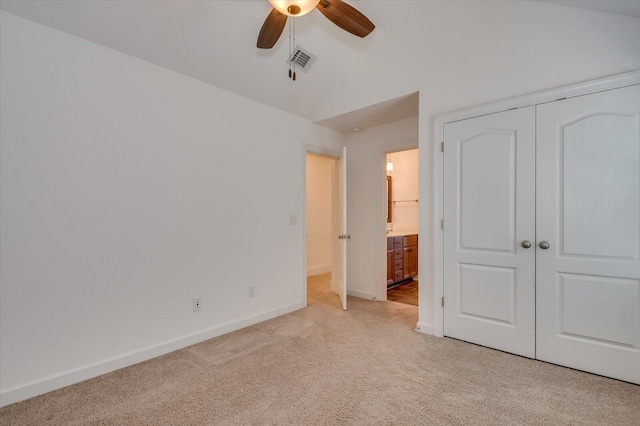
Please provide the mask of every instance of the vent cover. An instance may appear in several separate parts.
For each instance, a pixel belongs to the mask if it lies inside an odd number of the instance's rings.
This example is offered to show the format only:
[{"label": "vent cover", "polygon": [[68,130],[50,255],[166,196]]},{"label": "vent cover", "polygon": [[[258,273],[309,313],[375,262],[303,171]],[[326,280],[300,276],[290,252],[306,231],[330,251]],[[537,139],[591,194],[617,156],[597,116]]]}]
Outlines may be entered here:
[{"label": "vent cover", "polygon": [[287,62],[294,66],[294,63],[297,71],[299,69],[306,73],[315,62],[318,58],[312,54],[299,46],[296,46],[295,50]]}]

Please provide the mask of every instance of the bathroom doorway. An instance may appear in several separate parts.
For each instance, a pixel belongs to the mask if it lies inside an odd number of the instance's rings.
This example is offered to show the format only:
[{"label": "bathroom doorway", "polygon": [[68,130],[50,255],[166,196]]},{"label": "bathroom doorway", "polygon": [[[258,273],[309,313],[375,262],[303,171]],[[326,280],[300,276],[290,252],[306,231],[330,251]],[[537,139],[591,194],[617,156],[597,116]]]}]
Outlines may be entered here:
[{"label": "bathroom doorway", "polygon": [[385,199],[387,250],[387,269],[386,282],[387,300],[418,306],[419,279],[418,262],[419,257],[418,246],[419,235],[418,231],[419,209],[419,149],[412,149],[386,153],[386,169],[387,195]]}]

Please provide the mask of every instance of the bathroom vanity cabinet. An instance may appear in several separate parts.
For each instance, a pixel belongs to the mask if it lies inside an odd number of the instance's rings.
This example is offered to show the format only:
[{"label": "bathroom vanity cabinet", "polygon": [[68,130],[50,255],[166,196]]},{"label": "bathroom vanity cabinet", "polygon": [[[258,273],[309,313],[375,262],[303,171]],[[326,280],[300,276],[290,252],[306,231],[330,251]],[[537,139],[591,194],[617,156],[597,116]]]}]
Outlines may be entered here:
[{"label": "bathroom vanity cabinet", "polygon": [[400,235],[387,237],[387,287],[393,286],[410,279],[418,275],[418,234],[411,234],[409,235]]}]

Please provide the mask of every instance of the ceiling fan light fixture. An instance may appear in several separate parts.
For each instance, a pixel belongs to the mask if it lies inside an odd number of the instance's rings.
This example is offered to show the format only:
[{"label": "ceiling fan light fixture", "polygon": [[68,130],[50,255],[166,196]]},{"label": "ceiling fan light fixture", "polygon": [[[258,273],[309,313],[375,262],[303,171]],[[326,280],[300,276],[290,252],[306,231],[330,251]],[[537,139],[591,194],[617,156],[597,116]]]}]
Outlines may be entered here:
[{"label": "ceiling fan light fixture", "polygon": [[296,17],[304,15],[308,13],[315,8],[318,4],[320,0],[269,0],[269,3],[277,10],[281,13],[290,16],[294,16]]}]

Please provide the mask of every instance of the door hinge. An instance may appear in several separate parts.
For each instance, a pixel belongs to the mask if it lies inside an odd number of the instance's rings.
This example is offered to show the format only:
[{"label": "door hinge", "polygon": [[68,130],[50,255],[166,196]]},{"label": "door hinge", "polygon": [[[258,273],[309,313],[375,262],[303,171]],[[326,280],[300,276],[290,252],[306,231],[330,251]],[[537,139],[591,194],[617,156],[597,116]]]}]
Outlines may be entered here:
[{"label": "door hinge", "polygon": [[441,152],[444,153],[444,142],[441,142]]},{"label": "door hinge", "polygon": [[445,220],[441,219],[441,229],[444,230],[444,221]]},{"label": "door hinge", "polygon": [[444,307],[445,306],[444,301],[444,297],[442,297],[441,300],[441,306]]}]

